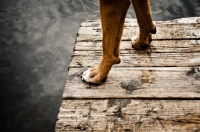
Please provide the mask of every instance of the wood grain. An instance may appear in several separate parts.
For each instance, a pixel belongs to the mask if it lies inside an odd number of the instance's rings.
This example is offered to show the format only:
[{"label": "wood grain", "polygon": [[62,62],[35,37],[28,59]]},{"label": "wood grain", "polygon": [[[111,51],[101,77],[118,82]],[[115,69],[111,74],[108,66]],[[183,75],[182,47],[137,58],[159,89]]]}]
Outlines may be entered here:
[{"label": "wood grain", "polygon": [[[182,52],[189,53],[200,52],[200,40],[163,40],[157,41],[159,40],[153,40],[150,46],[150,51],[153,53],[163,53],[167,52],[176,53],[184,53]],[[76,42],[75,49],[73,55],[83,55],[80,51],[92,52],[95,53],[101,51],[102,51],[102,41],[96,41],[94,42]],[[129,41],[121,41],[120,48],[121,54],[129,53],[132,52],[130,53],[136,52],[134,53],[139,53],[138,51],[133,49],[132,47],[132,43]],[[139,51],[142,53],[146,53],[146,51]]]},{"label": "wood grain", "polygon": [[110,132],[164,132],[170,132],[174,131],[181,132],[194,132],[200,130],[200,101],[194,100],[151,100],[111,99],[106,99],[104,100],[64,100],[60,109],[60,113],[58,117],[58,121],[56,125],[56,132],[73,131],[81,131]]},{"label": "wood grain", "polygon": [[[191,18],[186,18],[176,19],[168,21],[155,21],[153,22],[157,25],[161,25],[161,26],[169,24],[174,25],[185,25],[196,24],[200,24],[200,18],[198,17],[189,17]],[[100,20],[88,20],[88,21],[81,23],[80,27],[101,27],[101,23]],[[124,26],[127,27],[131,27],[136,26],[136,27],[138,26],[137,21],[138,20],[134,19],[126,18]]]},{"label": "wood grain", "polygon": [[[159,40],[160,39],[196,39],[200,38],[200,31],[199,29],[200,25],[200,21],[198,17],[196,18],[188,18],[175,20],[169,21],[165,21],[155,22],[155,23],[157,27],[157,34],[153,35],[153,39]],[[82,24],[82,25],[79,29],[76,41],[97,41],[102,39],[101,26],[101,25],[100,21],[91,21],[87,22]],[[132,36],[138,35],[139,29],[135,20],[131,19],[127,19],[125,23],[123,34],[122,36],[122,40],[130,40]]]},{"label": "wood grain", "polygon": [[[171,67],[176,66],[185,67],[200,66],[200,53],[175,53],[177,54],[171,53],[151,53],[150,55],[148,54],[137,54],[131,53],[129,54],[124,54],[120,56],[121,60],[121,63],[113,66],[116,67],[140,67],[138,66],[145,67],[161,67],[166,66]],[[89,56],[85,55],[81,56],[73,56],[72,60],[70,64],[70,67],[82,67],[82,66],[86,67],[90,67],[97,66],[99,63],[101,58],[100,53],[95,52],[93,56]],[[88,54],[90,52],[85,52],[85,54]]]},{"label": "wood grain", "polygon": [[[196,39],[200,38],[200,32],[199,27],[198,27],[195,25],[187,25],[189,26],[181,25],[166,25],[163,27],[157,27],[157,34],[153,35],[153,39],[159,40],[160,39]],[[76,41],[93,41],[102,40],[102,37],[101,28],[95,27],[80,27],[78,33],[78,35]],[[138,35],[139,31],[138,32],[139,28],[137,27],[124,27],[122,38],[122,40],[130,40],[132,36]]]},{"label": "wood grain", "polygon": [[[68,77],[67,81],[63,95],[63,99],[72,98],[76,99],[93,98],[152,98],[177,98],[200,99],[200,79],[196,79],[195,76],[200,73],[192,73],[190,68],[184,67],[169,67],[165,68],[161,67],[145,67],[141,68],[113,68],[110,72],[106,81],[106,82],[101,85],[95,86],[97,85],[90,85],[82,81],[79,73],[83,68],[70,68]],[[198,70],[200,67],[195,69]]]},{"label": "wood grain", "polygon": [[137,21],[134,19],[126,19],[120,49],[120,53],[121,63],[113,66],[106,81],[100,85],[94,85],[83,82],[81,78],[82,73],[89,68],[99,64],[102,53],[102,45],[101,24],[99,20],[88,21],[81,24],[79,29],[71,62],[69,66],[69,70],[64,92],[62,98],[63,99],[55,129],[56,132],[78,132],[82,131],[89,132],[196,132],[200,131],[200,43],[200,17],[195,18],[185,18],[169,21],[163,21],[155,22],[157,27],[157,34],[153,36],[153,41],[148,50],[142,51],[137,51],[133,49],[130,39],[133,35],[138,35],[138,30]]}]

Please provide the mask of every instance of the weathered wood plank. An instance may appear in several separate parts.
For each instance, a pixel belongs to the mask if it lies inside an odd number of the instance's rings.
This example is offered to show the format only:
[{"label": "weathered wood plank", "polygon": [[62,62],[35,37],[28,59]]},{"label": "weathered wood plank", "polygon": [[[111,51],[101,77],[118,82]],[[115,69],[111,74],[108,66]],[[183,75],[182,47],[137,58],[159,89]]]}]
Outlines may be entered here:
[{"label": "weathered wood plank", "polygon": [[135,19],[126,19],[120,50],[121,63],[114,66],[110,72],[106,81],[101,85],[93,85],[87,84],[81,80],[81,75],[83,71],[98,64],[102,53],[101,44],[102,37],[101,32],[101,24],[99,20],[95,21],[89,21],[81,24],[76,42],[75,49],[69,69],[67,81],[63,95],[63,100],[56,126],[56,132],[60,132],[71,131],[75,132],[82,131],[107,132],[157,132],[175,131],[180,132],[190,131],[188,132],[200,131],[200,43],[200,18],[185,18],[176,20],[156,22],[158,33],[152,37],[154,40],[151,44],[150,50],[144,51],[137,51],[132,48],[130,38],[134,35],[138,34],[138,26]]},{"label": "weathered wood plank", "polygon": [[142,68],[113,68],[110,72],[106,81],[107,82],[97,86],[95,85],[91,85],[87,84],[82,81],[80,76],[84,69],[78,68],[70,68],[68,77],[65,89],[63,95],[63,99],[72,98],[76,99],[89,98],[130,98],[190,98],[200,98],[200,67],[193,68],[183,67],[168,67],[164,68],[160,67],[146,67]]},{"label": "weathered wood plank", "polygon": [[[172,25],[163,25],[163,27],[157,27],[157,32],[154,36],[153,34],[153,39],[159,40],[160,39],[195,39],[199,39],[200,37],[200,32],[199,27],[198,27],[195,25],[186,26]],[[102,40],[101,28],[91,27],[80,27],[78,33],[78,35],[76,41],[93,41]],[[130,40],[132,36],[138,35],[139,31],[138,27],[124,27],[123,35],[122,36],[122,40]]]},{"label": "weathered wood plank", "polygon": [[56,126],[57,129],[56,132],[73,131],[83,131],[106,132],[166,132],[170,132],[174,131],[181,132],[196,132],[200,130],[200,100],[148,100],[114,99],[110,99],[108,100],[64,100],[60,109],[60,112],[58,116],[58,120]]},{"label": "weathered wood plank", "polygon": [[[188,18],[184,18],[178,19],[167,21],[155,21],[153,22],[157,25],[169,24],[174,25],[178,25],[176,24],[181,25],[196,24],[200,24],[200,18],[198,17],[192,17]],[[100,20],[91,20],[81,23],[81,27],[101,27],[101,23]],[[136,19],[131,19],[127,18],[125,21],[125,22],[124,26],[127,27],[129,27],[138,26],[137,21]]]},{"label": "weathered wood plank", "polygon": [[[151,53],[169,52],[174,52],[172,53],[181,52],[189,53],[194,52],[200,52],[200,40],[163,40],[159,41],[155,40],[156,41],[152,41],[150,49]],[[102,41],[96,41],[92,42],[76,42],[74,54],[72,55],[83,55],[79,53],[81,52],[79,51],[96,52],[99,50],[101,51],[102,49]],[[132,53],[133,51],[137,52],[132,48],[132,44],[131,41],[121,41],[120,48],[121,54],[125,53],[130,52]]]},{"label": "weathered wood plank", "polygon": [[[199,39],[200,37],[200,29],[199,31],[200,24],[198,19],[197,23],[191,23],[186,25],[178,24],[170,24],[170,22],[168,23],[161,23],[157,25],[157,33],[158,34],[154,35],[153,39]],[[90,41],[101,40],[102,38],[102,36],[100,23],[100,21],[98,25],[97,22],[94,25],[93,23],[93,27],[80,27],[78,33],[77,41]],[[124,28],[123,34],[122,36],[122,40],[130,40],[131,37],[138,34],[138,27],[130,24],[126,24],[126,25]],[[136,24],[135,23],[134,20],[132,23]],[[130,22],[131,24],[131,21]],[[98,26],[95,26],[96,25]]]},{"label": "weathered wood plank", "polygon": [[[117,64],[116,67],[122,67],[143,66],[199,66],[200,64],[200,41],[198,40],[166,40],[164,41],[154,41],[152,42],[150,50],[146,51],[138,51],[133,49],[131,45],[131,42],[127,41],[122,41],[121,44],[121,51],[120,49],[121,57],[121,62],[118,66]],[[76,45],[75,50],[73,54],[74,55],[72,61],[70,65],[71,67],[90,66],[94,66],[98,64],[100,60],[101,54],[102,56],[101,42],[77,42]]]},{"label": "weathered wood plank", "polygon": [[[122,54],[120,55],[121,61],[121,63],[114,66],[117,67],[139,67],[137,66],[145,67],[158,66],[156,67],[162,66],[160,67],[166,66],[170,66],[170,67],[174,66],[187,67],[196,66],[200,66],[200,52],[198,53],[155,53],[147,54],[149,53],[144,54],[144,53],[139,54],[135,53],[135,50],[130,50],[129,54]],[[101,57],[101,52],[90,52],[86,51],[88,52],[79,52],[80,55],[78,56],[73,56],[72,60],[70,64],[70,67],[83,67],[81,66],[87,67],[91,67],[96,66],[99,64]]]}]

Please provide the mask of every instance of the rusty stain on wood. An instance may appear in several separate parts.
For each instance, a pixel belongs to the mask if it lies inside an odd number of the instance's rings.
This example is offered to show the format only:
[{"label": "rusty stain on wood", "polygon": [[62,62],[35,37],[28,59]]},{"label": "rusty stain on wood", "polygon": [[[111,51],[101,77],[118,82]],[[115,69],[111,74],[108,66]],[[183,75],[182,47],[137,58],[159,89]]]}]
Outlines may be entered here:
[{"label": "rusty stain on wood", "polygon": [[55,127],[56,132],[74,131],[75,132],[81,131],[92,132],[160,132],[178,131],[183,132],[189,131],[194,132],[200,131],[200,44],[200,18],[184,18],[170,21],[156,22],[158,33],[154,37],[149,50],[143,51],[137,51],[132,48],[130,38],[138,33],[138,27],[135,19],[126,19],[124,31],[121,42],[120,53],[121,63],[112,67],[107,80],[101,85],[93,85],[85,83],[81,80],[81,74],[88,68],[98,64],[102,53],[101,49],[102,45],[101,24],[99,20],[89,21],[82,23],[79,29],[74,51],[70,65],[62,102],[58,116],[58,120]]}]

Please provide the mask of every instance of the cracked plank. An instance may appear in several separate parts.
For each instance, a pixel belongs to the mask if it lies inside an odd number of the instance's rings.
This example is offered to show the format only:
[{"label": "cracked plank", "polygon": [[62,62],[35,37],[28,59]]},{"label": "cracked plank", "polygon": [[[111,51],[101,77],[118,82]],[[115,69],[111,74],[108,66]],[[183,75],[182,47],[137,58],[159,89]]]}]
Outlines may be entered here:
[{"label": "cracked plank", "polygon": [[85,130],[83,131],[105,132],[109,132],[113,131],[118,132],[133,132],[137,131],[144,132],[148,131],[153,132],[157,131],[161,132],[166,131],[200,131],[200,109],[199,100],[150,100],[116,99],[106,99],[104,100],[64,100],[60,109],[61,112],[59,113],[58,118],[59,119],[56,125],[57,129],[56,132],[65,131],[78,131]]},{"label": "cracked plank", "polygon": [[[129,54],[122,54],[120,55],[121,61],[121,63],[113,66],[114,67],[154,67],[162,67],[166,66],[171,67],[177,67],[177,66],[181,67],[185,67],[200,66],[200,52],[194,53],[152,53],[148,54],[148,53],[143,54],[143,53],[139,54],[132,50],[133,52],[130,51]],[[73,56],[70,65],[70,67],[82,67],[80,66],[89,67],[93,67],[98,65],[100,61],[101,57],[101,52],[92,52],[94,51],[88,52],[89,51],[83,52],[85,51],[81,52],[80,50],[79,54],[83,54],[79,56]]]},{"label": "cracked plank", "polygon": [[[200,37],[200,32],[199,27],[196,27],[196,25],[187,26],[183,25],[185,26],[171,25],[167,25],[169,26],[161,27],[157,27],[157,32],[154,36],[153,34],[153,39],[159,40],[159,39],[163,40],[164,39],[199,39]],[[78,33],[78,35],[76,41],[93,41],[102,40],[101,28],[87,27],[80,27]],[[124,27],[122,38],[122,41],[126,40],[130,40],[132,36],[138,35],[139,31],[138,27]]]},{"label": "cracked plank", "polygon": [[97,86],[95,85],[88,85],[82,81],[80,76],[77,76],[77,73],[83,69],[81,68],[70,68],[67,81],[63,95],[63,99],[72,98],[76,99],[93,98],[102,98],[100,99],[107,98],[187,98],[191,99],[200,98],[200,67],[197,67],[192,70],[192,68],[186,67],[139,67],[137,68],[114,68],[111,70],[105,83]]},{"label": "cracked plank", "polygon": [[90,85],[83,82],[80,77],[83,71],[98,64],[102,53],[101,44],[102,37],[101,34],[101,24],[99,20],[90,21],[82,23],[78,33],[74,51],[70,65],[66,84],[63,96],[63,100],[58,117],[55,130],[57,132],[72,131],[76,132],[83,131],[106,132],[133,132],[137,131],[144,132],[183,131],[200,131],[200,55],[200,17],[195,18],[185,18],[169,21],[164,21],[156,22],[158,32],[153,37],[153,41],[149,50],[143,51],[136,51],[131,46],[130,38],[134,35],[138,34],[138,28],[136,20],[126,18],[124,32],[122,38],[120,50],[121,58],[121,63],[113,67],[108,76],[107,81],[100,85]]},{"label": "cracked plank", "polygon": [[[200,40],[161,40],[159,41],[156,40],[152,41],[150,49],[151,53],[185,53],[183,52],[188,53],[200,52]],[[93,42],[76,42],[75,49],[73,55],[85,55],[83,54],[79,54],[82,52],[80,51],[93,52],[98,52],[102,51],[102,41],[95,41]],[[121,41],[120,48],[121,54],[136,53],[138,52],[132,48],[132,43],[129,41]],[[93,55],[91,54],[86,54],[89,55]],[[142,51],[141,51],[140,52],[144,52]]]},{"label": "cracked plank", "polygon": [[[181,25],[196,24],[200,24],[200,18],[198,17],[191,17],[189,18],[184,18],[178,19],[167,21],[155,21],[153,22],[157,25],[162,25],[160,26],[169,24],[174,25],[178,25],[176,24]],[[81,27],[101,27],[101,25],[100,20],[88,20],[88,21],[81,23]],[[136,27],[138,26],[137,21],[138,20],[134,19],[126,18],[125,23],[125,25],[123,26],[128,27],[132,27],[136,26]]]}]

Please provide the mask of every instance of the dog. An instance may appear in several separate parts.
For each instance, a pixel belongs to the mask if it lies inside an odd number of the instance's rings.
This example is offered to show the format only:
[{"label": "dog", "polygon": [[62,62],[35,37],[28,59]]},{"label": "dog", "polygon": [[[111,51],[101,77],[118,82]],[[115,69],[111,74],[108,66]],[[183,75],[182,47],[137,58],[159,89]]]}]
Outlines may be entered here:
[{"label": "dog", "polygon": [[96,84],[100,84],[104,81],[105,81],[109,72],[113,64],[119,64],[121,60],[120,59],[119,57],[120,53],[119,48],[124,25],[125,18],[127,13],[127,11],[131,3],[131,1],[135,11],[135,13],[137,18],[137,22],[139,26],[139,34],[137,38],[133,36],[132,40],[136,40],[132,43],[133,48],[137,49],[138,50],[143,50],[149,47],[150,44],[152,40],[152,34],[156,34],[156,28],[152,21],[150,7],[150,1],[148,0],[99,0],[100,8],[100,12],[102,27],[103,38],[102,42],[103,52],[102,58],[98,66],[94,68],[91,68],[84,72],[83,72],[82,76],[82,80],[83,80],[89,83]]}]

